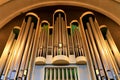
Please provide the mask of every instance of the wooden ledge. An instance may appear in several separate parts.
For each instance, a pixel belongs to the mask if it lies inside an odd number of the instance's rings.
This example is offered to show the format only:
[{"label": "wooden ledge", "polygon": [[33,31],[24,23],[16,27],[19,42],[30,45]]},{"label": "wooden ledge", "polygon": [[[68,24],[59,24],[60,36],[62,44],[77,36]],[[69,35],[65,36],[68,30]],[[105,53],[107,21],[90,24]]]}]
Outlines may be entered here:
[{"label": "wooden ledge", "polygon": [[35,62],[36,65],[42,65],[46,63],[46,59],[43,57],[36,57]]},{"label": "wooden ledge", "polygon": [[58,55],[54,57],[53,58],[52,63],[55,64],[69,64],[69,57],[68,57],[64,55]]},{"label": "wooden ledge", "polygon": [[87,62],[87,60],[85,56],[80,56],[76,58],[76,63],[79,64],[86,64]]}]

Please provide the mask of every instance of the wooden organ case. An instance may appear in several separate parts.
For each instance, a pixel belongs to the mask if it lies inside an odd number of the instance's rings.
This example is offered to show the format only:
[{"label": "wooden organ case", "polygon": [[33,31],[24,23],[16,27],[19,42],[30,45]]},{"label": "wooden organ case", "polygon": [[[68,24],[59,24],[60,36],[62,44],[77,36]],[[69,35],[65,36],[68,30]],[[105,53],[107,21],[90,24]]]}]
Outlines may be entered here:
[{"label": "wooden organ case", "polygon": [[54,12],[53,17],[53,22],[51,27],[50,24],[47,20],[44,20],[40,22],[40,18],[34,13],[31,12],[27,13],[22,23],[21,27],[15,26],[11,32],[11,33],[5,47],[1,57],[0,60],[0,79],[3,80],[120,80],[120,54],[106,25],[99,25],[94,14],[93,13],[89,11],[84,13],[80,16],[80,20],[72,20],[69,25],[68,27],[67,23],[67,19],[66,15],[64,11],[60,9],[59,9]]}]

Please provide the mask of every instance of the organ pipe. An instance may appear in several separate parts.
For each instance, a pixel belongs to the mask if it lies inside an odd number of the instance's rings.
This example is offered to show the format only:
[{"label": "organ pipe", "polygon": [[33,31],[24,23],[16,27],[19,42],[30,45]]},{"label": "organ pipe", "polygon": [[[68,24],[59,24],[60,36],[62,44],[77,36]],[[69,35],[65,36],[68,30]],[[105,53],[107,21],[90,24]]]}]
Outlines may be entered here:
[{"label": "organ pipe", "polygon": [[[119,79],[119,73],[120,73],[120,70],[119,70],[119,65],[117,65],[117,61],[115,61],[115,56],[113,56],[114,53],[112,52],[111,46],[109,45],[109,42],[108,39],[110,39],[109,36],[111,36],[111,34],[110,34],[109,30],[107,28],[106,25],[102,25],[102,26],[100,26],[100,29],[102,33],[102,35],[106,44],[105,45],[106,45],[106,50],[107,50],[107,52],[109,52],[107,53],[107,56],[109,58],[109,66],[111,67],[111,69],[113,69],[115,71],[113,72],[114,74],[113,74],[116,79]],[[112,39],[112,38],[111,38]],[[112,41],[112,40],[111,41]],[[114,43],[114,42],[113,42]],[[109,53],[109,54],[108,53]]]},{"label": "organ pipe", "polygon": [[[2,64],[0,65],[0,75],[2,74],[2,71],[4,68],[5,67],[5,62],[6,62],[11,47],[15,36],[15,34],[13,33],[13,31],[10,33],[10,35],[6,44],[5,48],[2,54],[4,54],[1,56],[1,60],[2,62],[1,62]],[[3,61],[2,61],[3,60]]]},{"label": "organ pipe", "polygon": [[[68,47],[68,39],[66,25],[66,15],[64,11],[60,9],[59,9],[55,11],[53,15],[53,24],[54,28],[53,31],[54,29],[53,33],[54,31],[53,40],[53,55],[54,53],[53,58],[53,64],[61,64],[61,61],[66,61],[63,63],[67,64],[66,63],[68,64],[69,62],[68,57],[69,53],[68,50],[69,52]],[[62,58],[63,55],[64,58]]]},{"label": "organ pipe", "polygon": [[39,38],[36,36],[40,36],[40,28],[39,26],[38,28],[40,19],[39,18],[36,14],[32,13],[30,14],[33,15],[36,22],[34,23],[36,23],[35,27],[36,27],[34,39],[33,43],[32,47],[33,46],[31,53],[31,56],[28,68],[27,70],[29,71],[27,71],[26,80],[30,80],[31,77],[30,77],[32,74],[32,70],[34,69],[35,61],[34,63],[37,51]]},{"label": "organ pipe", "polygon": [[[101,59],[102,59],[103,66],[106,72],[106,76],[105,77],[106,79],[110,79],[111,78],[111,76],[109,76],[109,71],[112,71],[109,69],[108,63],[106,58],[106,53],[105,50],[103,49],[103,46],[101,42],[101,40],[98,40],[102,38],[98,38],[101,36],[98,37],[98,35],[100,35],[100,34],[98,34],[97,32],[100,32],[100,31],[97,31],[97,30],[95,31],[95,29],[97,27],[93,26],[95,24],[92,22],[92,18],[90,17],[89,20],[91,24],[91,28],[92,28],[95,37],[96,39],[96,40],[98,47],[100,53]],[[98,34],[98,35],[97,34]],[[101,43],[101,44],[100,43]],[[105,46],[105,45],[104,46]]]},{"label": "organ pipe", "polygon": [[[72,39],[67,41],[72,41],[73,40],[73,43],[70,44],[69,47],[70,47],[70,45],[73,46],[73,47],[71,47],[74,52],[73,53],[75,53],[75,56],[76,56],[76,61],[78,64],[86,64],[86,58],[84,53],[84,50],[83,50],[83,44],[82,43],[81,35],[77,35],[80,34],[80,28],[79,28],[80,27],[78,21],[77,20],[73,20],[73,21],[72,20],[70,25],[72,30],[73,30],[71,31],[72,33],[71,33]],[[71,50],[71,49],[68,49]],[[74,48],[73,47],[74,47]]]}]

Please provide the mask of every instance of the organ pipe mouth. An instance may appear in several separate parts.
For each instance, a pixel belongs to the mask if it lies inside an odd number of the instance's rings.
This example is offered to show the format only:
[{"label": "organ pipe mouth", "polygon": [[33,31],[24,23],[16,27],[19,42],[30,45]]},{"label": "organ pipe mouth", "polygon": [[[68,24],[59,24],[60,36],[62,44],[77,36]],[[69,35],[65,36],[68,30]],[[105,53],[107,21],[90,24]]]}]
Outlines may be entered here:
[{"label": "organ pipe mouth", "polygon": [[30,13],[27,13],[25,18],[25,22],[27,22],[28,18],[28,17],[32,17],[32,23],[33,21],[35,25],[34,26],[35,30],[36,29],[37,23],[39,19],[38,15],[32,12],[28,12]]},{"label": "organ pipe mouth", "polygon": [[13,33],[15,34],[15,38],[16,40],[18,36],[20,31],[20,27],[19,26],[15,26],[13,29]]},{"label": "organ pipe mouth", "polygon": [[107,30],[107,26],[106,25],[102,25],[101,24],[100,29],[104,38],[104,39],[108,39],[106,38]]},{"label": "organ pipe mouth", "polygon": [[84,28],[85,29],[87,29],[86,23],[89,22],[89,17],[92,17],[93,21],[95,20],[95,16],[93,12],[89,11],[88,11],[84,13],[83,13],[80,18],[81,22],[82,21]]}]

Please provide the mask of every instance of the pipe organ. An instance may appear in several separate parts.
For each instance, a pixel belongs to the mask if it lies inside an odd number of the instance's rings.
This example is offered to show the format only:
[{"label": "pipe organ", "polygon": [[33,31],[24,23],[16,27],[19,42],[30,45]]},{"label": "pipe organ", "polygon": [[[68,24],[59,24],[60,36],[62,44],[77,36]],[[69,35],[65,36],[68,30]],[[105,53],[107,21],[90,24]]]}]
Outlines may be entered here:
[{"label": "pipe organ", "polygon": [[5,47],[1,57],[0,60],[0,80],[120,80],[120,54],[113,40],[109,30],[106,25],[99,25],[95,16],[92,12],[86,12],[81,15],[79,21],[77,20],[72,20],[68,26],[67,23],[67,19],[66,15],[64,11],[60,9],[59,9],[54,12],[53,17],[53,22],[51,27],[50,23],[46,20],[40,21],[40,19],[36,14],[31,12],[27,13],[21,25],[21,27],[15,26],[11,32],[11,33]]}]

